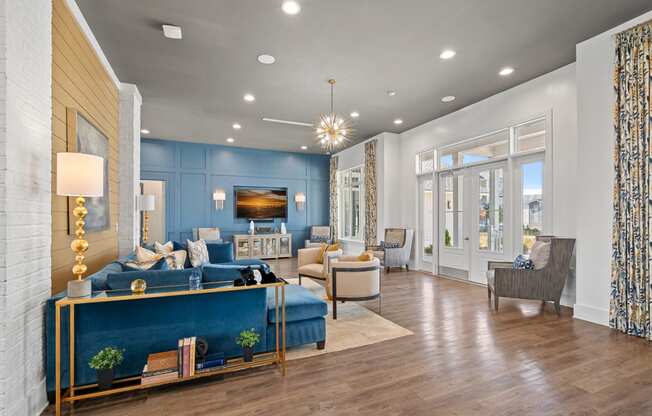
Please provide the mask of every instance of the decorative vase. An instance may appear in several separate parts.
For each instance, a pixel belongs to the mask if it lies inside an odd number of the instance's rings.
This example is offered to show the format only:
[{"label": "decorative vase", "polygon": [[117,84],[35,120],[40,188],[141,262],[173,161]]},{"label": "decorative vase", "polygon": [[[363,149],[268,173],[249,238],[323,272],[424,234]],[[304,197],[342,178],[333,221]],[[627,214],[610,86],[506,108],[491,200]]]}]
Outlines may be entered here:
[{"label": "decorative vase", "polygon": [[251,362],[253,361],[253,357],[254,351],[253,347],[243,347],[243,358],[244,362]]},{"label": "decorative vase", "polygon": [[254,235],[255,231],[255,225],[253,221],[254,220],[251,220],[249,226],[249,233],[250,235]]},{"label": "decorative vase", "polygon": [[108,369],[102,369],[96,370],[98,388],[101,390],[105,390],[110,388],[112,384],[114,377],[114,371],[112,367]]},{"label": "decorative vase", "polygon": [[287,231],[286,226],[284,222],[282,222],[281,225],[281,234],[283,234],[283,235],[287,234]]}]

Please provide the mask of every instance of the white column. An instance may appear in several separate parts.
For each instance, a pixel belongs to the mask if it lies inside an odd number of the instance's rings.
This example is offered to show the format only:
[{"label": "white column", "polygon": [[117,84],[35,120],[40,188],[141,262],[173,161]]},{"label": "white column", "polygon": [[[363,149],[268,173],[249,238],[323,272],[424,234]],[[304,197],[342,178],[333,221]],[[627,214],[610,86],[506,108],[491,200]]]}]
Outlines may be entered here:
[{"label": "white column", "polygon": [[119,143],[120,165],[119,176],[120,180],[119,193],[120,199],[119,220],[119,255],[123,256],[131,252],[139,242],[140,216],[136,206],[136,195],[140,193],[140,119],[142,99],[137,87],[132,84],[122,83],[120,90],[119,129]]},{"label": "white column", "polygon": [[51,26],[52,10],[51,0],[0,0],[0,415],[38,415],[46,405],[44,361],[44,303],[51,292],[51,221],[52,119],[51,78],[52,56]]}]

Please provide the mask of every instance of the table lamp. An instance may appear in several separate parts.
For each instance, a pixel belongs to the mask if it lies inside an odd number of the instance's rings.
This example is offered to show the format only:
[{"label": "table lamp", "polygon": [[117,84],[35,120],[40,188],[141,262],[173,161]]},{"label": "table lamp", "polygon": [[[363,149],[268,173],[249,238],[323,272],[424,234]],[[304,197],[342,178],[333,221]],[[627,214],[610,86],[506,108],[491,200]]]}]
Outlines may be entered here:
[{"label": "table lamp", "polygon": [[143,195],[137,195],[137,203],[139,211],[143,212],[142,242],[144,244],[148,241],[149,237],[148,235],[149,229],[148,220],[149,222],[149,216],[148,212],[155,210],[155,196],[150,194]]},{"label": "table lamp", "polygon": [[75,254],[75,264],[71,270],[78,279],[68,281],[67,296],[72,297],[82,297],[91,295],[91,281],[82,279],[88,268],[84,263],[85,254],[90,244],[85,240],[84,219],[88,213],[85,203],[85,197],[102,197],[104,193],[104,159],[98,156],[87,154],[67,152],[68,153],[57,153],[56,192],[59,196],[75,197],[76,206],[73,210],[73,214],[76,218],[75,227],[75,238],[70,245],[71,249]]}]

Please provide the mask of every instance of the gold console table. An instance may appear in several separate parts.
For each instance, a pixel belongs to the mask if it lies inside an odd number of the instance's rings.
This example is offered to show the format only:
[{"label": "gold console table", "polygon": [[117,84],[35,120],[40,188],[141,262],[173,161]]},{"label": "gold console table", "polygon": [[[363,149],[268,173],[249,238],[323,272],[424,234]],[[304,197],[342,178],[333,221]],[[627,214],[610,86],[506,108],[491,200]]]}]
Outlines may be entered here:
[{"label": "gold console table", "polygon": [[[147,288],[144,294],[136,295],[129,290],[112,290],[93,292],[89,298],[71,298],[65,297],[57,301],[55,307],[55,374],[56,380],[55,395],[56,416],[60,416],[63,402],[73,406],[75,401],[100,397],[137,390],[142,390],[172,384],[264,366],[276,364],[281,370],[282,375],[286,375],[286,325],[285,302],[285,287],[288,283],[283,279],[277,279],[276,283],[262,284],[251,286],[234,286],[232,281],[203,283],[200,289],[191,290],[188,285],[166,286]],[[97,390],[97,384],[75,386],[75,306],[81,304],[112,302],[137,301],[147,299],[180,296],[194,296],[220,292],[227,292],[245,290],[258,290],[275,287],[276,341],[274,352],[256,354],[252,362],[245,362],[241,359],[232,359],[223,367],[209,372],[196,374],[192,376],[146,385],[140,384],[141,376],[128,377],[114,380],[112,388],[104,390]],[[69,371],[70,379],[68,389],[62,392],[61,383],[61,310],[69,307]]]}]

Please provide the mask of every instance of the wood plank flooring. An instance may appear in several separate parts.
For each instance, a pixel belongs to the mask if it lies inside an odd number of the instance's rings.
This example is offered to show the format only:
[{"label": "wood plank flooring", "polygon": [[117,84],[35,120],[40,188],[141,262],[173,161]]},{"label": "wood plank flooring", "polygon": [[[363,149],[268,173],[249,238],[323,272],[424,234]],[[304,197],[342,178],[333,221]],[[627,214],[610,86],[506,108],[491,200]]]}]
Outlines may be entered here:
[{"label": "wood plank flooring", "polygon": [[[652,346],[645,341],[596,325],[572,319],[570,309],[563,309],[563,317],[557,317],[551,304],[543,307],[541,302],[501,299],[499,312],[494,312],[489,306],[485,288],[415,272],[394,272],[383,275],[383,297],[382,316],[413,331],[415,335],[355,349],[289,362],[288,375],[283,378],[275,368],[262,369],[228,377],[95,401],[80,402],[76,406],[75,415],[225,415],[470,415],[652,415]],[[293,259],[271,263],[283,276],[292,276],[295,266]],[[53,414],[51,405],[44,414]],[[370,302],[370,309],[375,310],[376,303]]]}]

